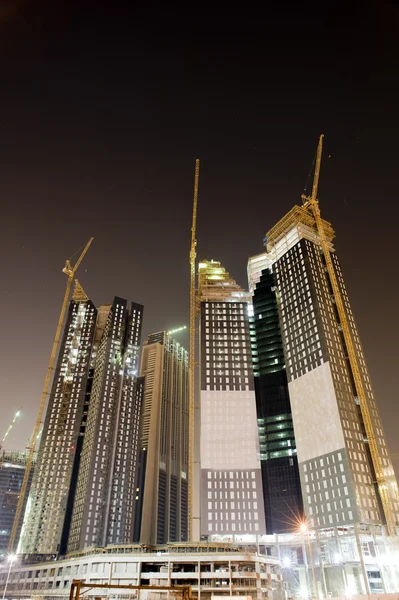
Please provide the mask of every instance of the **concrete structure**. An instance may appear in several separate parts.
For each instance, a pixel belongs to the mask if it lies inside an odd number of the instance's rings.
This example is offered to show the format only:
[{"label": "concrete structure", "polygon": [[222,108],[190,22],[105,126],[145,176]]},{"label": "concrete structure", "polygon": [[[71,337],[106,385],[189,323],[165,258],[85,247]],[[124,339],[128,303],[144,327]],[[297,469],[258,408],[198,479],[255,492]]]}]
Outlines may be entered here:
[{"label": "concrete structure", "polygon": [[135,525],[135,540],[145,544],[163,543],[187,540],[188,528],[188,487],[187,483],[188,463],[188,352],[167,332],[159,332],[149,336],[148,341],[143,348],[140,373],[144,380],[144,396],[141,433],[140,434],[140,465],[136,496]]},{"label": "concrete structure", "polygon": [[[20,564],[13,567],[7,590],[7,598],[55,599],[68,598],[72,579],[79,579],[93,583],[129,583],[135,585],[191,585],[193,597],[204,600],[210,600],[216,597],[260,600],[267,597],[271,600],[283,600],[280,571],[277,558],[257,555],[227,544],[216,544],[186,545],[171,544],[156,547],[123,546],[86,552],[57,561],[32,564]],[[110,590],[110,597],[127,598],[138,597],[133,591]],[[107,596],[107,590],[88,589],[83,597],[90,598]],[[7,575],[7,564],[0,568],[0,594],[3,590]],[[156,600],[167,599],[167,594],[152,593],[150,597]],[[140,591],[140,598],[147,598],[146,592]]]},{"label": "concrete structure", "polygon": [[[279,558],[286,597],[291,598],[322,598],[346,596],[350,598],[363,594],[372,594],[399,593],[399,540],[393,536],[387,537],[383,527],[362,525],[358,527],[352,526],[300,532],[280,535],[250,536],[213,536],[213,541],[220,543],[232,542],[252,552],[256,550],[263,554]],[[312,591],[316,587],[316,594]]]},{"label": "concrete structure", "polygon": [[[13,524],[16,509],[24,476],[28,455],[24,452],[0,450],[0,557],[5,556],[7,552],[9,540]],[[16,543],[18,543],[25,509],[27,500],[30,490],[34,468],[31,471],[22,514],[19,526],[17,532]]]},{"label": "concrete structure", "polygon": [[[332,291],[313,216],[303,207],[294,207],[266,236],[266,253],[250,260],[249,268],[251,287],[255,287],[265,266],[271,268],[275,282],[286,369],[305,512],[312,528],[328,528],[362,524],[377,525],[384,524],[380,498],[359,403],[354,390],[353,379]],[[387,448],[366,364],[338,259],[333,246],[334,232],[330,224],[323,222],[345,307],[373,421],[373,432],[383,466],[387,492],[395,512],[394,518],[398,524],[399,502],[397,485]]]},{"label": "concrete structure", "polygon": [[95,359],[95,365],[85,435],[77,478],[77,482],[67,546],[68,553],[88,547],[103,546],[113,543],[127,543],[133,541],[134,503],[138,461],[138,443],[142,398],[142,385],[137,379],[143,307],[133,303],[128,310],[127,301],[117,297],[108,308],[106,321],[101,331],[101,337]]},{"label": "concrete structure", "polygon": [[252,363],[249,321],[249,294],[242,290],[219,263],[214,261],[201,261],[199,266],[200,336],[200,406],[201,416],[200,439],[201,485],[201,535],[206,536],[216,534],[265,533],[265,525],[255,396]]},{"label": "concrete structure", "polygon": [[[234,537],[233,544],[230,536],[213,536],[217,542],[196,544],[171,544],[153,547],[124,545],[75,553],[61,560],[53,561],[37,556],[35,563],[19,562],[12,565],[6,597],[48,600],[68,597],[72,579],[81,579],[88,583],[105,583],[141,585],[191,585],[194,598],[209,600],[215,597],[234,598],[282,600],[289,598],[312,598],[313,570],[319,598],[337,597],[354,598],[361,594],[376,594],[382,600],[385,593],[399,592],[399,551],[397,546],[384,536],[381,528],[363,528],[356,532],[354,526],[316,533],[254,536],[249,534]],[[138,598],[134,592],[85,589],[85,597],[99,597]],[[5,561],[0,567],[0,594],[2,594],[7,577],[9,566]],[[151,593],[151,600],[167,600],[167,594]],[[140,591],[140,598],[149,600],[146,592]]]},{"label": "concrete structure", "polygon": [[19,552],[26,554],[35,553],[57,554],[61,547],[71,489],[75,462],[86,400],[86,391],[90,368],[90,359],[96,324],[97,310],[90,300],[76,294],[70,304],[51,391],[40,443],[37,462],[21,535]]}]

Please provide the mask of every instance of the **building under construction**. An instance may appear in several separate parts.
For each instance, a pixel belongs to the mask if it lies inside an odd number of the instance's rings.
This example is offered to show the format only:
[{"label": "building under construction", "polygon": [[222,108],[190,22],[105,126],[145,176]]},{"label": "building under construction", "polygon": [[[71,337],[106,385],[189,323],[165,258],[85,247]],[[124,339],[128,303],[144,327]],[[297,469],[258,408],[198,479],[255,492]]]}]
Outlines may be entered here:
[{"label": "building under construction", "polygon": [[76,478],[76,492],[72,500],[70,525],[65,546],[61,548],[61,553],[76,551],[87,547],[106,546],[110,544],[127,543],[133,539],[135,492],[138,468],[138,440],[142,402],[142,385],[137,379],[143,312],[143,306],[135,303],[129,306],[126,300],[115,296],[112,304],[100,307],[101,320],[97,320],[95,340],[92,351],[93,376],[87,413],[87,420],[82,448]]},{"label": "building under construction", "polygon": [[39,448],[37,466],[25,515],[19,550],[22,555],[57,555],[91,546],[104,546],[110,543],[122,543],[133,539],[133,518],[137,463],[138,434],[141,410],[142,388],[137,383],[137,375],[143,307],[134,303],[128,308],[125,300],[116,297],[112,304],[96,308],[84,293],[81,287],[77,285],[69,308]]},{"label": "building under construction", "polygon": [[[90,306],[82,290],[76,290],[71,309],[53,388],[54,410],[48,411],[40,456],[51,450],[52,469],[38,469],[35,478],[46,475],[32,495],[33,521],[26,520],[31,530],[22,541],[26,553],[60,554],[73,498],[77,460],[73,435],[84,433],[86,422],[79,419],[79,410],[84,410],[92,372],[87,342],[109,357],[102,364],[115,366],[109,377],[97,375],[97,398],[90,408],[93,418],[90,441],[76,496],[79,500],[78,525],[66,559],[36,565],[19,565],[9,582],[16,596],[60,596],[68,594],[74,576],[92,583],[173,584],[177,581],[190,586],[197,597],[244,595],[259,599],[283,597],[277,564],[281,564],[287,597],[323,597],[399,591],[398,547],[399,503],[398,490],[357,329],[334,245],[334,232],[331,224],[321,218],[317,196],[323,138],[319,141],[312,192],[267,233],[265,251],[248,262],[249,293],[238,286],[218,261],[204,261],[198,264],[198,288],[196,284],[196,224],[199,166],[196,161],[190,265],[190,314],[188,476],[188,544],[176,546],[118,546],[118,537],[106,536],[107,525],[117,526],[119,482],[112,465],[124,468],[129,453],[119,454],[121,437],[114,428],[122,409],[124,360],[120,313],[110,321],[109,337],[97,346]],[[132,393],[128,402],[138,426],[139,399]],[[143,374],[160,379],[166,373],[160,368]],[[271,523],[265,533],[263,503]],[[135,486],[129,485],[125,505],[131,500]],[[0,579],[7,586],[7,569],[2,567]],[[74,271],[67,262],[68,285]],[[264,377],[257,388],[253,375]],[[290,485],[291,501],[283,503]],[[290,533],[284,534],[284,523],[290,523]],[[270,401],[277,385],[280,396]],[[136,482],[132,469],[128,481]],[[137,425],[133,443],[139,440]],[[88,595],[101,595],[94,589]]]},{"label": "building under construction", "polygon": [[[388,526],[394,534],[399,523],[399,502],[397,486],[374,396],[368,371],[340,266],[333,244],[334,233],[330,224],[323,221],[324,247],[310,206],[296,206],[266,236],[266,253],[249,260],[249,272],[254,274],[250,285],[255,288],[259,281],[259,263],[267,264],[273,275],[278,297],[278,307],[283,340],[286,369],[305,512],[312,527],[321,528],[363,523]],[[326,259],[326,245],[338,288],[334,289]],[[349,352],[347,338],[344,334],[343,317],[346,321],[352,346]],[[354,362],[360,374],[362,390],[358,389],[354,373]],[[337,294],[342,298],[344,315],[338,309]]]},{"label": "building under construction", "polygon": [[[283,589],[278,558],[244,551],[231,544],[192,544],[188,543],[154,546],[116,546],[103,549],[89,549],[85,552],[77,553],[57,561],[32,564],[18,564],[13,569],[7,587],[7,598],[27,598],[41,600],[69,599],[73,580],[79,580],[85,584],[82,588],[82,597],[91,599],[104,598],[162,600],[181,598],[181,594],[176,596],[180,586],[189,586],[191,599],[208,600],[217,597],[226,599],[234,597],[258,600],[267,597],[271,600],[283,600]],[[4,589],[7,578],[7,568],[0,565],[0,590]],[[141,590],[129,589],[112,589],[112,586],[140,586]],[[165,587],[177,587],[166,592]],[[152,590],[146,590],[146,586],[152,586]]]},{"label": "building under construction", "polygon": [[201,434],[200,453],[201,475],[201,535],[206,536],[216,534],[238,535],[255,533],[265,534],[265,525],[254,385],[252,365],[249,314],[249,295],[241,289],[218,261],[201,261],[199,265],[200,345],[200,380]]},{"label": "building under construction", "polygon": [[140,457],[139,474],[135,496],[136,503],[135,514],[135,530],[134,541],[149,545],[186,541],[188,536],[188,487],[187,483],[188,465],[188,353],[170,332],[162,331],[150,335],[143,348],[140,372],[144,388],[142,419],[140,434]]},{"label": "building under construction", "polygon": [[42,433],[33,483],[25,515],[19,548],[21,554],[44,554],[57,555],[60,551],[65,532],[64,528],[68,528],[68,520],[77,472],[76,462],[79,458],[86,421],[88,406],[88,392],[91,378],[91,357],[97,318],[97,310],[93,303],[77,288],[70,304]]},{"label": "building under construction", "polygon": [[[15,515],[16,509],[20,495],[27,462],[27,456],[26,452],[0,450],[0,557],[7,555],[8,546]],[[25,509],[34,470],[31,469],[28,485],[23,502],[23,512]],[[22,523],[22,515],[19,520],[17,531],[17,540],[19,539]]]}]

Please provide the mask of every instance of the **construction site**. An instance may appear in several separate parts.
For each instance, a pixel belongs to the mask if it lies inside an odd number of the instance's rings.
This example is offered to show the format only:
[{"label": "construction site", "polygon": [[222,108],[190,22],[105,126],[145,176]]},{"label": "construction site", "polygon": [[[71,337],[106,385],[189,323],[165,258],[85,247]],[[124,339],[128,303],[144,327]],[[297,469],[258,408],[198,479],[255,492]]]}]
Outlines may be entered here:
[{"label": "construction site", "polygon": [[[232,281],[217,261],[198,263],[196,236],[200,161],[196,160],[189,265],[190,270],[189,381],[188,542],[149,546],[135,544],[90,548],[62,556],[55,554],[17,555],[17,544],[34,468],[36,452],[73,282],[78,268],[91,244],[90,238],[74,265],[68,260],[63,270],[68,278],[33,435],[26,454],[1,452],[0,459],[0,491],[9,484],[2,484],[3,472],[18,472],[19,483],[15,490],[4,492],[3,508],[10,508],[7,529],[8,559],[0,567],[0,587],[4,598],[46,599],[67,598],[78,600],[82,597],[148,600],[190,598],[209,600],[217,597],[241,599],[335,598],[377,595],[382,598],[399,592],[398,491],[391,460],[386,450],[367,374],[333,244],[334,230],[321,216],[318,195],[323,139],[320,135],[315,162],[311,194],[302,196],[302,206],[295,206],[266,234],[265,253],[249,260],[250,292],[246,292]],[[334,371],[324,394],[332,405],[334,389],[339,391],[339,408],[351,413],[358,429],[347,427],[342,435],[329,432],[335,428],[328,422],[319,442],[308,438],[306,426],[301,438],[302,389],[296,381],[309,375],[307,365],[290,382],[298,446],[298,458],[308,457],[300,462],[305,518],[294,533],[242,535],[218,532],[201,541],[199,426],[200,401],[197,389],[201,356],[199,335],[200,295],[202,301],[251,301],[251,293],[264,269],[271,268],[299,243],[315,245],[318,253],[314,263],[325,279],[321,291],[329,301],[327,315],[334,327],[334,341],[324,349],[345,369],[345,380],[341,387],[338,371]],[[353,439],[357,442],[363,467],[342,458],[341,446],[345,446],[352,461]],[[58,418],[64,422],[72,387],[72,376],[63,380],[64,413]],[[313,341],[312,352],[318,367],[325,369],[321,348],[316,358],[315,345]],[[311,469],[318,486],[310,491],[308,475]],[[280,289],[284,288],[284,275],[291,267],[283,263]],[[205,266],[214,273],[214,280],[205,277]],[[305,354],[305,344],[301,330],[300,352]],[[327,379],[316,381],[319,390]],[[356,470],[363,474],[358,486]],[[338,412],[334,407],[337,422],[341,427]]]}]

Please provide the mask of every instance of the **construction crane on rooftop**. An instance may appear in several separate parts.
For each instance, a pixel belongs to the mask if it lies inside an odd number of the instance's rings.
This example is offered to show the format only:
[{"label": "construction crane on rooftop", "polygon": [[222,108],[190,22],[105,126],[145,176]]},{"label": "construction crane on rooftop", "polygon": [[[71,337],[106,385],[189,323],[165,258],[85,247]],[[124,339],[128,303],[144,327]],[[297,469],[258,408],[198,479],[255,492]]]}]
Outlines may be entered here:
[{"label": "construction crane on rooftop", "polygon": [[302,195],[304,206],[312,211],[325,260],[327,270],[330,281],[339,319],[339,325],[342,332],[354,383],[356,398],[360,407],[377,483],[389,535],[396,535],[396,522],[393,509],[387,489],[387,484],[383,468],[382,460],[373,429],[371,413],[353,341],[343,300],[325,231],[317,197],[324,135],[320,135],[316,158],[312,192],[310,196]]},{"label": "construction crane on rooftop", "polygon": [[186,330],[187,328],[187,326],[185,325],[178,327],[168,331],[166,332],[170,335],[174,335],[181,332]]},{"label": "construction crane on rooftop", "polygon": [[196,158],[195,167],[192,220],[191,237],[191,245],[189,257],[190,267],[190,320],[189,369],[189,434],[188,479],[188,539],[192,541],[193,533],[193,515],[194,493],[194,436],[195,428],[194,424],[195,410],[195,349],[196,327],[196,228],[199,180],[200,160]]},{"label": "construction crane on rooftop", "polygon": [[37,440],[41,427],[50,384],[58,348],[61,337],[62,329],[71,289],[75,274],[90,246],[94,238],[91,238],[84,247],[74,266],[71,265],[70,259],[66,260],[65,266],[62,270],[68,277],[65,293],[57,326],[56,332],[52,348],[43,388],[38,412],[33,432],[28,449],[28,457],[23,480],[19,496],[9,541],[8,550],[10,554],[17,549],[14,548],[17,531],[22,512],[31,469],[34,457]]},{"label": "construction crane on rooftop", "polygon": [[18,410],[14,416],[14,417],[5,434],[3,438],[0,442],[0,451],[3,447],[4,445],[4,442],[8,436],[14,425],[17,419],[20,415],[21,410]]}]

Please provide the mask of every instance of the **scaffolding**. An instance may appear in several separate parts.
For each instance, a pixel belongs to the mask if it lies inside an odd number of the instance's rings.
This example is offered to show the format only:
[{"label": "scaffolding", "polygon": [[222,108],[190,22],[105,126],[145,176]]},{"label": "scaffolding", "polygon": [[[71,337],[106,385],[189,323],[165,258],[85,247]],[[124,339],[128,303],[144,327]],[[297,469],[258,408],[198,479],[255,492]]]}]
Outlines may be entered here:
[{"label": "scaffolding", "polygon": [[[168,598],[176,596],[181,597],[182,600],[191,600],[191,586],[187,585],[175,586],[139,585],[124,584],[100,583],[102,584],[96,583],[86,582],[82,580],[73,580],[71,586],[69,600],[79,600],[84,594],[87,599],[87,593],[92,590],[107,590],[107,592],[101,593],[94,598],[108,597],[108,590],[120,590],[125,592],[135,592],[134,594],[130,594],[129,597],[134,597],[140,599],[140,591],[161,592],[167,592]],[[87,590],[82,593],[83,590]]]}]

